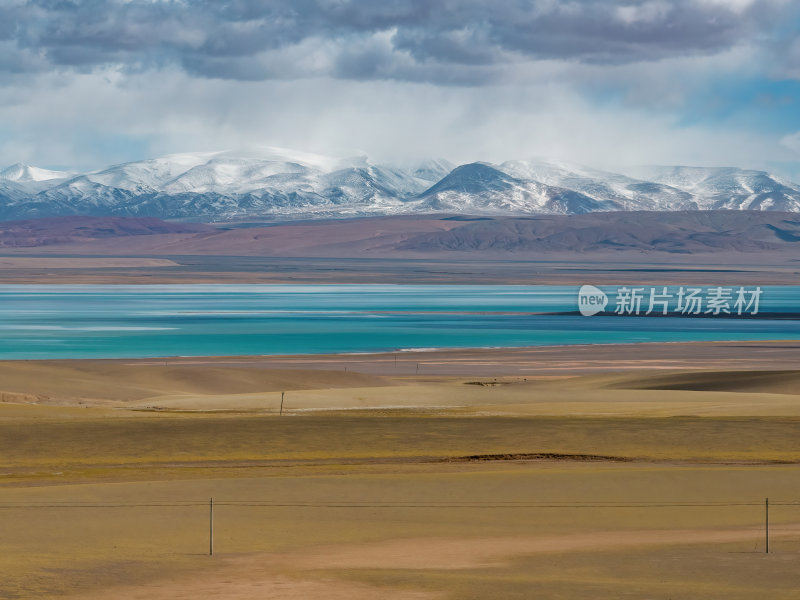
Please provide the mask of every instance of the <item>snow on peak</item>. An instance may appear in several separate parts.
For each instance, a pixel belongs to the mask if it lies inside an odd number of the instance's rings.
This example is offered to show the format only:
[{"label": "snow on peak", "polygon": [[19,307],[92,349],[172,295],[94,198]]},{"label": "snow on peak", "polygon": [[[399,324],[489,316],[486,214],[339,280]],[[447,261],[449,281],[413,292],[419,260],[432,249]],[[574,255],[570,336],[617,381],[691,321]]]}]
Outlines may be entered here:
[{"label": "snow on peak", "polygon": [[577,213],[600,210],[775,210],[800,212],[800,187],[760,171],[731,168],[643,167],[612,172],[562,161],[542,159],[510,160],[500,164],[477,162],[456,166],[444,159],[428,158],[391,163],[379,162],[365,155],[329,156],[271,146],[261,146],[213,152],[180,153],[115,165],[76,176],[17,164],[0,172],[0,205],[3,219],[65,214],[154,216],[171,219],[191,218],[221,221],[254,216],[271,218],[356,216],[434,212],[481,214]]},{"label": "snow on peak", "polygon": [[292,163],[324,172],[331,172],[341,168],[347,161],[349,157],[337,157],[284,148],[275,146],[250,146],[242,149],[225,151],[218,153],[221,157],[240,159],[252,159],[280,163]]},{"label": "snow on peak", "polygon": [[0,178],[10,181],[21,182],[35,182],[48,181],[58,179],[63,179],[69,176],[69,173],[60,171],[48,170],[20,163],[16,163],[0,172]]}]

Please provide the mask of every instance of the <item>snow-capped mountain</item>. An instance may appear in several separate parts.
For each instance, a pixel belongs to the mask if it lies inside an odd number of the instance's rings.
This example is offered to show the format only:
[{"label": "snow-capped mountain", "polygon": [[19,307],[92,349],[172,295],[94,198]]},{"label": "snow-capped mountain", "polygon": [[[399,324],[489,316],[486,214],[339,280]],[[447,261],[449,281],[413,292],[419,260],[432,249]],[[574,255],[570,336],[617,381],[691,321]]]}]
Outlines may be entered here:
[{"label": "snow-capped mountain", "polygon": [[70,176],[69,172],[55,171],[39,168],[19,163],[17,163],[0,171],[0,179],[21,183],[49,181],[60,179],[64,179]]},{"label": "snow-capped mountain", "polygon": [[73,175],[67,172],[49,170],[18,163],[0,170],[0,199],[5,198],[17,200],[24,200],[69,178]]},{"label": "snow-capped mountain", "polygon": [[546,184],[580,192],[599,201],[612,204],[616,210],[690,210],[698,208],[691,194],[676,187],[648,180],[637,179],[623,175],[566,163],[556,163],[544,161],[507,161],[498,167],[505,172],[517,177],[539,181]]},{"label": "snow-capped mountain", "polygon": [[199,218],[217,221],[257,216],[334,216],[404,212],[403,202],[425,190],[431,184],[423,176],[438,167],[421,164],[423,178],[394,166],[374,164],[365,157],[342,159],[273,148],[252,151],[180,154],[123,164],[61,180],[34,194],[23,195],[15,186],[9,186],[6,194],[0,186],[1,201],[0,216],[8,218],[82,214],[99,215],[156,216],[163,218]]},{"label": "snow-capped mountain", "polygon": [[669,167],[635,167],[616,173],[572,164],[538,160],[509,161],[498,165],[480,162],[456,166],[442,158],[385,165],[363,156],[340,158],[269,147],[252,150],[177,154],[122,164],[87,173],[72,174],[16,164],[0,172],[0,220],[67,215],[108,216],[149,216],[178,220],[230,221],[255,218],[268,219],[323,218],[442,212],[461,214],[566,214],[623,210],[663,211],[709,209],[774,210],[800,212],[800,187],[764,172],[731,168]]},{"label": "snow-capped mountain", "polygon": [[691,194],[700,209],[771,210],[797,212],[800,186],[783,180],[764,171],[738,169],[734,168],[707,168],[676,166],[646,166],[626,169],[627,173],[638,178],[670,186]]},{"label": "snow-capped mountain", "polygon": [[600,201],[577,191],[545,184],[535,180],[518,178],[485,163],[472,163],[458,167],[421,195],[422,204],[418,207],[426,212],[449,212],[477,214],[572,213],[582,213],[603,210],[615,210],[620,208],[610,202]]},{"label": "snow-capped mountain", "polygon": [[397,167],[419,179],[433,184],[438,182],[452,171],[457,166],[446,159],[437,158],[439,159],[428,159],[402,163],[397,165]]}]

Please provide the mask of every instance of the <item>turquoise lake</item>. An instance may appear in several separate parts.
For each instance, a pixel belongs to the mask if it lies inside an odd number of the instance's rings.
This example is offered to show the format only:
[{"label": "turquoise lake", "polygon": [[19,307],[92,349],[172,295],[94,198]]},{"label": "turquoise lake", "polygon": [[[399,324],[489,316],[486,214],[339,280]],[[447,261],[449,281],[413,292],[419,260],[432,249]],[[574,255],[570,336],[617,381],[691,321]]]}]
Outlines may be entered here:
[{"label": "turquoise lake", "polygon": [[334,285],[0,285],[0,359],[88,358],[369,352],[419,348],[508,347],[577,344],[726,340],[800,340],[800,286],[763,286],[758,317],[617,316],[605,313],[585,318],[577,313],[578,286]]}]

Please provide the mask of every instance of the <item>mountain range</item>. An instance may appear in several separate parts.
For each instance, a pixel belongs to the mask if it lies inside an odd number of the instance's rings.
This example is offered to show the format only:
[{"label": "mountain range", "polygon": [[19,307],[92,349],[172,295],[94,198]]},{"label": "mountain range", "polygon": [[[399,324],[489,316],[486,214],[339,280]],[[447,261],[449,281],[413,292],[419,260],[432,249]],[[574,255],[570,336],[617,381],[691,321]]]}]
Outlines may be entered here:
[{"label": "mountain range", "polygon": [[518,160],[495,164],[480,162],[456,165],[442,159],[390,164],[375,162],[364,156],[343,159],[276,148],[263,148],[244,152],[216,152],[180,154],[121,164],[86,173],[67,173],[18,164],[0,171],[0,220],[24,219],[73,215],[154,217],[170,220],[222,222],[380,216],[441,213],[471,215],[579,214],[612,211],[757,210],[800,212],[800,186],[763,171],[734,168],[712,168],[677,166],[641,166],[613,172],[546,160]]}]

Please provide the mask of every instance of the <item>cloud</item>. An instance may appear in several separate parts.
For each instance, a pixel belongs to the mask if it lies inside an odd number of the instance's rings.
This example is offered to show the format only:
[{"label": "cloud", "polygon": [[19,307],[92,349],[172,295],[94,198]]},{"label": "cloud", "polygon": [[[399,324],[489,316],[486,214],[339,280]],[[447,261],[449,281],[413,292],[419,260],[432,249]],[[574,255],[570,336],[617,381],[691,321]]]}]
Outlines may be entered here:
[{"label": "cloud", "polygon": [[[784,140],[800,126],[791,120],[792,103],[770,111],[752,102],[744,92],[729,93],[729,81],[750,81],[754,89],[770,79],[800,78],[800,49],[796,33],[800,4],[787,0],[239,0],[0,0],[0,166],[22,160],[47,166],[86,168],[178,151],[213,150],[263,144],[342,154],[360,151],[385,158],[439,154],[455,161],[498,160],[540,155],[594,164],[661,162],[763,166],[766,162],[798,160]],[[773,90],[765,84],[765,91],[797,96],[790,90]]]},{"label": "cloud", "polygon": [[[0,9],[0,39],[12,40],[19,50],[40,56],[53,68],[85,69],[115,66],[135,71],[176,66],[197,77],[250,80],[319,77],[439,81],[445,68],[457,68],[461,74],[444,84],[478,85],[509,77],[509,67],[532,61],[557,60],[593,64],[622,64],[661,60],[680,56],[717,54],[743,44],[756,43],[798,10],[781,0],[627,0],[592,1],[518,0],[500,3],[487,0],[384,0],[232,0],[224,3],[193,0],[31,0],[27,2],[14,1]],[[272,62],[310,48],[325,48],[325,60],[298,62],[294,69],[275,67]],[[469,80],[470,66],[476,78]]]},{"label": "cloud", "polygon": [[[332,79],[272,80],[237,83],[233,94],[228,80],[194,78],[178,70],[128,74],[111,69],[101,72],[85,73],[66,79],[54,74],[40,79],[36,88],[13,87],[0,93],[0,138],[14,141],[0,145],[0,166],[20,160],[53,167],[96,168],[112,163],[182,151],[225,150],[257,145],[274,145],[340,155],[366,154],[385,160],[441,155],[457,162],[484,160],[495,162],[537,156],[575,161],[598,166],[649,163],[756,166],[776,157],[776,141],[768,135],[735,129],[721,130],[701,126],[679,127],[671,114],[654,114],[644,108],[596,105],[568,85],[548,82],[510,87],[506,86],[463,87],[389,81],[348,81]],[[51,102],[58,97],[58,109]]]},{"label": "cloud", "polygon": [[800,155],[800,131],[784,136],[781,140],[781,144],[787,148]]}]

